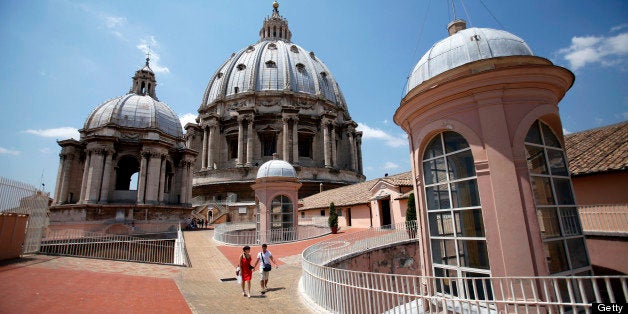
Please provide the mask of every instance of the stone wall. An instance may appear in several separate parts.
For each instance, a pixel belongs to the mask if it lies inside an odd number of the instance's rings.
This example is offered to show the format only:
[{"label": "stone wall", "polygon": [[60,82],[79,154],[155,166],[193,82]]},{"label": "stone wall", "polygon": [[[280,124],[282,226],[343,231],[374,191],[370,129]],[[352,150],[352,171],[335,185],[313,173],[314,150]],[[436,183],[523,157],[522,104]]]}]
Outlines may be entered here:
[{"label": "stone wall", "polygon": [[358,255],[354,255],[344,260],[327,265],[331,267],[356,271],[406,275],[417,275],[420,271],[420,255],[418,242],[407,243],[364,252]]}]

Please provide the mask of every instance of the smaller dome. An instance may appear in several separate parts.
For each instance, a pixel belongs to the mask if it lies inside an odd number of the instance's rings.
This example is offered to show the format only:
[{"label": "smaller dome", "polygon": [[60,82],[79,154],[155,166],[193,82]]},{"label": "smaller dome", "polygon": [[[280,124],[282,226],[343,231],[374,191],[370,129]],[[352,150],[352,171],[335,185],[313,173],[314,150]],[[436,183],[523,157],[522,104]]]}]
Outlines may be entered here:
[{"label": "smaller dome", "polygon": [[257,179],[269,177],[287,177],[296,178],[296,172],[293,166],[289,163],[283,160],[271,160],[262,164],[257,173]]},{"label": "smaller dome", "polygon": [[99,106],[93,111],[85,122],[84,129],[87,130],[96,128],[111,124],[124,127],[143,129],[157,129],[169,135],[176,137],[183,137],[182,128],[178,117],[165,103],[158,101],[149,96],[145,96],[129,93],[129,94],[109,100]]},{"label": "smaller dome", "polygon": [[523,55],[532,56],[533,54],[531,50],[524,40],[510,33],[505,31],[486,28],[471,28],[467,29],[455,30],[452,35],[434,44],[422,57],[414,68],[408,80],[406,93],[427,80],[447,71],[471,62],[498,57],[515,56],[519,56]]}]

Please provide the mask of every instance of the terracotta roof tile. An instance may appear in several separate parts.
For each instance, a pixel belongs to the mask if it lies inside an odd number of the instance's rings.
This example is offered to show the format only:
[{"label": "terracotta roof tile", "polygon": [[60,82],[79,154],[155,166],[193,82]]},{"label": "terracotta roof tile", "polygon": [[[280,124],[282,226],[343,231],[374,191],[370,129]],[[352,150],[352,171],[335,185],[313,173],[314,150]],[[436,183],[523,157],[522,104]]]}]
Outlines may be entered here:
[{"label": "terracotta roof tile", "polygon": [[299,202],[304,205],[298,209],[302,210],[318,208],[327,208],[332,201],[337,206],[348,206],[367,203],[371,196],[370,190],[378,180],[383,180],[395,185],[412,185],[412,180],[411,171],[381,178],[374,179],[360,183],[329,190],[304,198]]},{"label": "terracotta roof tile", "polygon": [[628,170],[628,120],[624,122],[599,128],[593,129],[571,134],[565,135],[565,147],[568,160],[570,172],[574,176],[603,172]]}]

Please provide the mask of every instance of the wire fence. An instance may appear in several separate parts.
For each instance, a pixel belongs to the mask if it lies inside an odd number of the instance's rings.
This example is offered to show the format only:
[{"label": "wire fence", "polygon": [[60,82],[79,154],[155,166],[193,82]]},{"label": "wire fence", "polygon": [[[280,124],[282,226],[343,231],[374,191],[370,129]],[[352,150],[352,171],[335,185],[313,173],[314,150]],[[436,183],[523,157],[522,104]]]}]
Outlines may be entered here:
[{"label": "wire fence", "polygon": [[402,223],[338,236],[332,240],[320,242],[309,247],[302,254],[302,269],[301,286],[306,297],[325,310],[337,313],[438,313],[447,312],[470,313],[502,313],[525,312],[542,313],[591,312],[592,302],[625,303],[628,299],[627,276],[540,277],[446,277],[392,274],[358,271],[329,267],[337,262],[366,252],[410,242],[416,242],[416,225],[412,223]]},{"label": "wire fence", "polygon": [[42,191],[28,184],[5,178],[0,177],[0,212],[23,214],[28,215],[26,234],[23,245],[22,254],[39,252],[39,244],[48,223],[49,194]]},{"label": "wire fence", "polygon": [[260,241],[267,243],[283,243],[304,240],[322,236],[330,233],[330,230],[326,223],[321,220],[304,219],[300,219],[297,228],[273,228],[261,235],[256,229],[256,223],[252,222],[224,223],[216,226],[214,230],[214,239],[219,242],[234,245],[252,245],[261,244]]}]

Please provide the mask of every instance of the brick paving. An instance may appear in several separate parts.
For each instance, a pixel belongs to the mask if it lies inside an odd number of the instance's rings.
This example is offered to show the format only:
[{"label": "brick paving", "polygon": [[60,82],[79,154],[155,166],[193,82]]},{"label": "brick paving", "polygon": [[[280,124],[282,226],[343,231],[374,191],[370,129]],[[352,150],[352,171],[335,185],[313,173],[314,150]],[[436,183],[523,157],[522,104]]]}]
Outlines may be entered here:
[{"label": "brick paving", "polygon": [[[298,290],[298,285],[301,274],[301,252],[309,245],[337,235],[329,235],[321,238],[287,244],[269,245],[269,249],[273,254],[280,267],[272,270],[268,286],[270,291],[261,296],[258,275],[255,271],[251,284],[252,298],[242,297],[240,285],[235,281],[222,282],[221,278],[235,277],[235,266],[241,247],[217,244],[213,239],[213,230],[184,232],[185,244],[193,267],[183,267],[79,258],[30,255],[19,260],[0,263],[0,313],[208,313],[234,313],[246,311],[261,313],[314,313],[302,298]],[[262,248],[253,246],[251,252],[255,256]],[[345,232],[358,231],[349,229]]]}]

